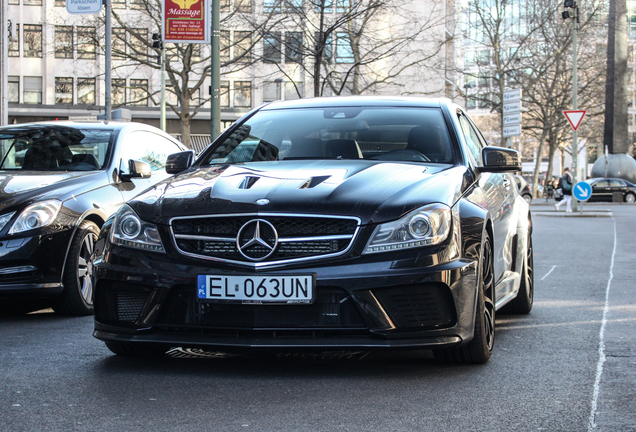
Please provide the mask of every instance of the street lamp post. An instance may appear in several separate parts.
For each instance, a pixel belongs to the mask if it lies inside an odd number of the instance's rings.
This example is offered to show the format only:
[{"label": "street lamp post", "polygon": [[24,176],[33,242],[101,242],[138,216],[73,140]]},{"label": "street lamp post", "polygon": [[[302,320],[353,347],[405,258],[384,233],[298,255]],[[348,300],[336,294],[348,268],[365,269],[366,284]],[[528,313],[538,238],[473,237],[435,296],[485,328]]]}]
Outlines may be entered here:
[{"label": "street lamp post", "polygon": [[210,141],[214,140],[220,133],[220,0],[211,0],[212,7],[211,16],[211,81],[210,90],[211,102],[210,125]]},{"label": "street lamp post", "polygon": [[[573,56],[572,75],[572,100],[573,110],[578,110],[577,97],[578,84],[577,81],[577,35],[579,20],[579,9],[577,3],[573,0],[564,0],[564,7],[571,9],[562,12],[563,19],[572,19],[572,34]],[[573,179],[572,186],[573,191],[577,181],[578,149],[578,132],[574,127],[572,138],[572,175]],[[576,199],[572,199],[572,205],[573,211],[577,211],[578,207]]]}]

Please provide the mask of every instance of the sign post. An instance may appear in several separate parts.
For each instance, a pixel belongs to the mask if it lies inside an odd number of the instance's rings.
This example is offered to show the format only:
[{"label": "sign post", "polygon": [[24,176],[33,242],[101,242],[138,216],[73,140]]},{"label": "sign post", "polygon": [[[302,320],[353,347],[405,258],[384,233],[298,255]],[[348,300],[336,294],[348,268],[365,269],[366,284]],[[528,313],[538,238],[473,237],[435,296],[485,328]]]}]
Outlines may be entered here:
[{"label": "sign post", "polygon": [[589,183],[584,181],[575,184],[572,189],[572,193],[575,199],[581,202],[581,205],[578,211],[582,212],[582,207],[583,207],[582,203],[586,201],[591,197],[592,193],[592,188]]},{"label": "sign post", "polygon": [[521,135],[521,130],[522,116],[521,111],[522,107],[521,96],[522,96],[521,89],[513,89],[508,91],[504,92],[503,99],[503,111],[502,136],[507,139],[507,147],[510,148],[512,147],[510,140],[511,137]]}]

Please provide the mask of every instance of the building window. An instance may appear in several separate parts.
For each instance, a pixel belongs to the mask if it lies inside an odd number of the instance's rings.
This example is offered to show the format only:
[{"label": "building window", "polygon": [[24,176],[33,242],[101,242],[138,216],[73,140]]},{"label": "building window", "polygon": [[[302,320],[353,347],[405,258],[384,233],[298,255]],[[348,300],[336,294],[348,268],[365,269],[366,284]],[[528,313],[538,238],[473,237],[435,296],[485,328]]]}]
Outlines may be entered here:
[{"label": "building window", "polygon": [[282,11],[281,5],[282,1],[283,0],[264,0],[263,2],[264,12],[267,13],[281,13]]},{"label": "building window", "polygon": [[134,55],[134,56],[143,60],[147,60],[148,52],[148,30],[144,28],[133,29],[130,35],[130,42],[131,52],[128,54]]},{"label": "building window", "polygon": [[28,104],[42,104],[42,77],[24,77],[24,84],[23,103]]},{"label": "building window", "polygon": [[69,77],[55,77],[55,104],[73,104],[73,78]]},{"label": "building window", "polygon": [[343,32],[336,34],[336,63],[353,63],[354,61],[353,49],[351,45],[349,34]]},{"label": "building window", "polygon": [[298,63],[302,61],[303,47],[303,32],[286,32],[285,35],[286,42],[285,49],[285,62],[294,62]]},{"label": "building window", "polygon": [[282,80],[277,81],[279,82],[273,81],[275,82],[264,82],[263,87],[263,102],[270,102],[280,100],[281,86]]},{"label": "building window", "polygon": [[280,63],[281,59],[281,32],[273,32],[265,35],[263,39],[263,59],[265,62],[276,63]]},{"label": "building window", "polygon": [[126,7],[126,0],[111,0],[111,5],[113,9],[125,9]]},{"label": "building window", "polygon": [[126,52],[126,33],[125,29],[121,28],[112,28],[111,47],[111,54],[113,59],[124,59]]},{"label": "building window", "polygon": [[78,27],[77,33],[78,37],[77,56],[78,59],[96,59],[96,32],[94,27]]},{"label": "building window", "polygon": [[8,33],[10,34],[10,38],[8,46],[8,57],[20,57],[20,24],[16,23],[14,28],[8,27]]},{"label": "building window", "polygon": [[77,78],[77,105],[95,105],[95,78]]},{"label": "building window", "polygon": [[486,65],[490,64],[490,51],[488,50],[481,50],[478,52],[477,59],[477,63],[480,65]]},{"label": "building window", "polygon": [[234,59],[241,62],[248,62],[251,58],[250,54],[251,44],[251,32],[247,31],[234,31]]},{"label": "building window", "polygon": [[230,0],[220,0],[220,10],[225,12],[229,11],[230,7]]},{"label": "building window", "polygon": [[220,106],[222,107],[229,108],[230,104],[230,100],[229,83],[226,81],[221,81],[220,86]]},{"label": "building window", "polygon": [[126,79],[112,79],[111,84],[111,105],[115,107],[127,104],[126,103]]},{"label": "building window", "polygon": [[145,0],[130,0],[130,8],[132,9],[141,10],[146,9],[146,4]]},{"label": "building window", "polygon": [[230,32],[223,29],[220,33],[220,62],[229,62],[230,58]]},{"label": "building window", "polygon": [[285,82],[285,100],[292,100],[302,98],[304,93],[304,87],[303,83]]},{"label": "building window", "polygon": [[239,12],[248,13],[252,12],[252,0],[235,0],[235,6]]},{"label": "building window", "polygon": [[65,7],[66,5],[66,0],[55,0],[54,3],[54,7]]},{"label": "building window", "polygon": [[20,86],[19,77],[17,76],[8,76],[8,102],[15,103],[19,103]]},{"label": "building window", "polygon": [[24,57],[33,57],[42,58],[42,25],[34,25],[26,24],[23,26],[24,46],[23,45],[24,53]]},{"label": "building window", "polygon": [[18,0],[9,0],[8,3],[10,5],[19,5],[20,3],[20,1]]},{"label": "building window", "polygon": [[233,106],[236,108],[243,108],[241,107],[251,108],[251,81],[235,81],[234,84]]},{"label": "building window", "polygon": [[284,0],[286,10],[292,12],[301,12],[303,8],[303,0]]},{"label": "building window", "polygon": [[55,58],[73,58],[73,26],[55,26]]},{"label": "building window", "polygon": [[197,44],[190,44],[192,47],[192,52],[191,59],[194,61],[199,61],[201,57],[201,44],[195,43]]},{"label": "building window", "polygon": [[333,11],[333,0],[314,0],[315,8],[315,13],[319,13],[323,12],[326,14],[331,14]]},{"label": "building window", "polygon": [[352,8],[352,1],[350,0],[336,0],[336,11],[337,13],[341,13],[350,12]]},{"label": "building window", "polygon": [[23,4],[25,5],[42,6],[42,0],[23,0]]},{"label": "building window", "polygon": [[130,105],[137,106],[148,106],[148,79],[130,79]]}]

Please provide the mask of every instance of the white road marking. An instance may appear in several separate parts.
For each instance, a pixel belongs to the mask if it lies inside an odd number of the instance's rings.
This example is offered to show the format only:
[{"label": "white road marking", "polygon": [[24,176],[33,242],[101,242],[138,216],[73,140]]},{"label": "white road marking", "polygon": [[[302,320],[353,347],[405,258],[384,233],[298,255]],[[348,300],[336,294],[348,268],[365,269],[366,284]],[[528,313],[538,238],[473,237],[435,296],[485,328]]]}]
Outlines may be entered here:
[{"label": "white road marking", "polygon": [[542,278],[540,279],[543,280],[548,277],[557,266],[555,265],[553,265],[550,271]]},{"label": "white road marking", "polygon": [[593,431],[596,427],[596,414],[598,401],[600,390],[600,382],[603,371],[604,363],[606,359],[605,353],[604,334],[607,321],[607,315],[609,307],[609,295],[611,284],[613,277],[613,270],[617,243],[616,222],[614,218],[612,217],[614,224],[614,243],[610,267],[609,277],[606,289],[605,298],[605,303],[603,311],[601,326],[599,334],[599,346],[598,350],[599,354],[599,359],[597,365],[596,377],[595,381],[588,427],[588,432]]}]

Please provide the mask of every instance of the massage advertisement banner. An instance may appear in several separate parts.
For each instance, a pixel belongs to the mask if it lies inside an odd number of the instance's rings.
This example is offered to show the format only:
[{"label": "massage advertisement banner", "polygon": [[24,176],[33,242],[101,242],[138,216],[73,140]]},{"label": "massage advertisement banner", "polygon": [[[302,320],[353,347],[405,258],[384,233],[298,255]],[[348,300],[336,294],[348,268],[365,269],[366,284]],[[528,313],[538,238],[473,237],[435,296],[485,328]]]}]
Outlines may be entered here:
[{"label": "massage advertisement banner", "polygon": [[210,0],[163,0],[162,14],[163,22],[163,42],[180,43],[210,43],[210,31],[211,27],[210,16],[211,9],[210,4]]}]

